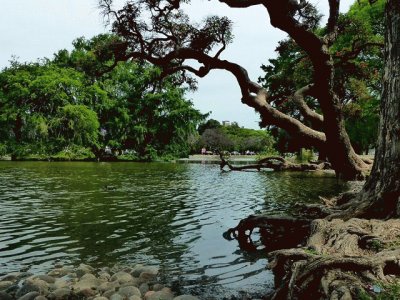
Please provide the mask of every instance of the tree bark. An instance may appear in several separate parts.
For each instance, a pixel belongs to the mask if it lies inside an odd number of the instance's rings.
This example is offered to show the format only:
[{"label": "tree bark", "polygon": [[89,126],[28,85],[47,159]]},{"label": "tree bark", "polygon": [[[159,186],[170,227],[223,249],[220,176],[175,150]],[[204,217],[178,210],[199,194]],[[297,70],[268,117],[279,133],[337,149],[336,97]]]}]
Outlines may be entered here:
[{"label": "tree bark", "polygon": [[385,59],[385,67],[383,81],[383,88],[381,100],[379,133],[373,168],[371,174],[363,188],[355,200],[346,205],[346,210],[337,214],[332,215],[330,218],[338,217],[347,218],[353,217],[378,218],[400,217],[400,101],[400,2],[397,0],[389,0],[386,9]]}]

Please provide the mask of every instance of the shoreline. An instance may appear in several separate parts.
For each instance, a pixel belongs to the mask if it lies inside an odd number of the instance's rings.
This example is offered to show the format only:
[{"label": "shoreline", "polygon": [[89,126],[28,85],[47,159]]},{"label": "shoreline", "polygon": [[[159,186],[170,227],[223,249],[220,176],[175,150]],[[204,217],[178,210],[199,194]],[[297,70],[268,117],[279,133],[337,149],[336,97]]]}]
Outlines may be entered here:
[{"label": "shoreline", "polygon": [[93,268],[92,266],[82,263],[78,267],[55,264],[53,268],[45,274],[34,274],[27,272],[13,272],[5,275],[0,278],[0,299],[5,300],[11,300],[15,299],[24,300],[52,300],[81,299],[104,300],[199,300],[198,297],[186,294],[182,295],[176,295],[172,289],[159,282],[159,271],[157,267],[138,264],[131,266],[124,266],[116,265],[112,267]]}]

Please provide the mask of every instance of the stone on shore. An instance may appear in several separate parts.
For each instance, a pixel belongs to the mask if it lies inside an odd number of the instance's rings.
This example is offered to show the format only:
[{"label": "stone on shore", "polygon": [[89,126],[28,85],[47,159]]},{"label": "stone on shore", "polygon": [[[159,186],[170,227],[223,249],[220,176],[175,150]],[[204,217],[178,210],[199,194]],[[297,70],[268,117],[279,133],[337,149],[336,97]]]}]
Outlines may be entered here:
[{"label": "stone on shore", "polygon": [[40,293],[35,291],[34,292],[30,292],[21,297],[18,298],[18,300],[34,300],[38,295],[39,297]]},{"label": "stone on shore", "polygon": [[187,295],[184,295],[180,298],[176,298],[170,288],[166,287],[162,284],[157,282],[158,268],[139,265],[133,267],[117,265],[111,268],[107,268],[95,269],[88,265],[80,264],[77,268],[57,264],[54,269],[43,275],[33,275],[27,272],[14,272],[4,276],[0,281],[0,300],[74,300],[78,299],[99,300],[175,300],[198,300],[198,298]]},{"label": "stone on shore", "polygon": [[196,297],[191,295],[182,295],[178,296],[172,299],[175,300],[198,300],[200,299]]},{"label": "stone on shore", "polygon": [[119,271],[112,276],[110,280],[113,281],[117,281],[121,284],[126,283],[130,281],[133,281],[133,279],[132,275],[128,273],[123,271]]},{"label": "stone on shore", "polygon": [[137,287],[131,286],[127,286],[120,288],[118,291],[118,293],[127,298],[128,298],[135,295],[140,297],[141,296],[141,292]]},{"label": "stone on shore", "polygon": [[71,294],[71,290],[67,288],[61,288],[55,290],[47,296],[48,299],[53,300],[67,300],[69,299]]},{"label": "stone on shore", "polygon": [[0,281],[0,290],[5,290],[7,289],[15,283],[12,281]]},{"label": "stone on shore", "polygon": [[157,275],[159,271],[157,267],[150,266],[146,266],[139,264],[137,264],[132,270],[131,272],[132,276],[137,277],[139,277],[142,272],[143,274],[143,272],[155,275]]},{"label": "stone on shore", "polygon": [[12,300],[13,298],[7,293],[3,291],[0,291],[0,299],[3,300]]}]

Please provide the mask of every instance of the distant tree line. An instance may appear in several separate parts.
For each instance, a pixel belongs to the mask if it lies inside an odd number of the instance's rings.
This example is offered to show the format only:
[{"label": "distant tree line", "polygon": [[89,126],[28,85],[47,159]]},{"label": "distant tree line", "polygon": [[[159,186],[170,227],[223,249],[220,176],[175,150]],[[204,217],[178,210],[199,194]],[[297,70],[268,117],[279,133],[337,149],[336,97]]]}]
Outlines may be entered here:
[{"label": "distant tree line", "polygon": [[200,137],[196,144],[197,151],[202,148],[206,148],[207,150],[215,152],[222,151],[237,152],[243,154],[247,151],[258,153],[271,153],[275,152],[274,146],[275,144],[275,140],[267,130],[259,130],[244,128],[239,126],[238,123],[234,122],[230,125],[222,125],[216,120],[210,119],[206,122],[201,124],[198,129]]}]

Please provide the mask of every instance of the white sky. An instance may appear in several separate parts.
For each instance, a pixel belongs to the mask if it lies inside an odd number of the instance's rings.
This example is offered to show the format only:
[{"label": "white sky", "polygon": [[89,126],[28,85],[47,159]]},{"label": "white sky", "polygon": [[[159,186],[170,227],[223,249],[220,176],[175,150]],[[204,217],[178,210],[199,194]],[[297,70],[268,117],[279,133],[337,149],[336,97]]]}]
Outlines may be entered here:
[{"label": "white sky", "polygon": [[[88,38],[107,31],[97,6],[97,0],[0,0],[3,15],[0,19],[0,69],[6,67],[13,55],[17,57],[19,61],[36,61],[36,59],[46,57],[51,58],[54,53],[61,49],[72,49],[71,43],[76,37],[84,36]],[[232,9],[216,1],[202,0],[193,0],[187,11],[194,20],[201,21],[205,16],[215,14],[228,16],[234,23],[234,41],[221,57],[240,64],[247,69],[252,79],[255,80],[263,74],[259,66],[275,56],[274,50],[279,40],[285,38],[285,34],[270,25],[266,10],[260,6],[244,9]],[[189,95],[196,107],[204,113],[211,111],[211,117],[220,121],[224,120],[235,121],[240,125],[251,128],[258,128],[259,119],[254,110],[241,103],[240,91],[233,76],[223,71],[214,71],[205,78],[199,80],[198,91]],[[313,0],[321,11],[327,15],[328,0]],[[342,0],[341,11],[347,11],[353,0]],[[117,6],[124,2],[123,0],[114,0]]]}]

